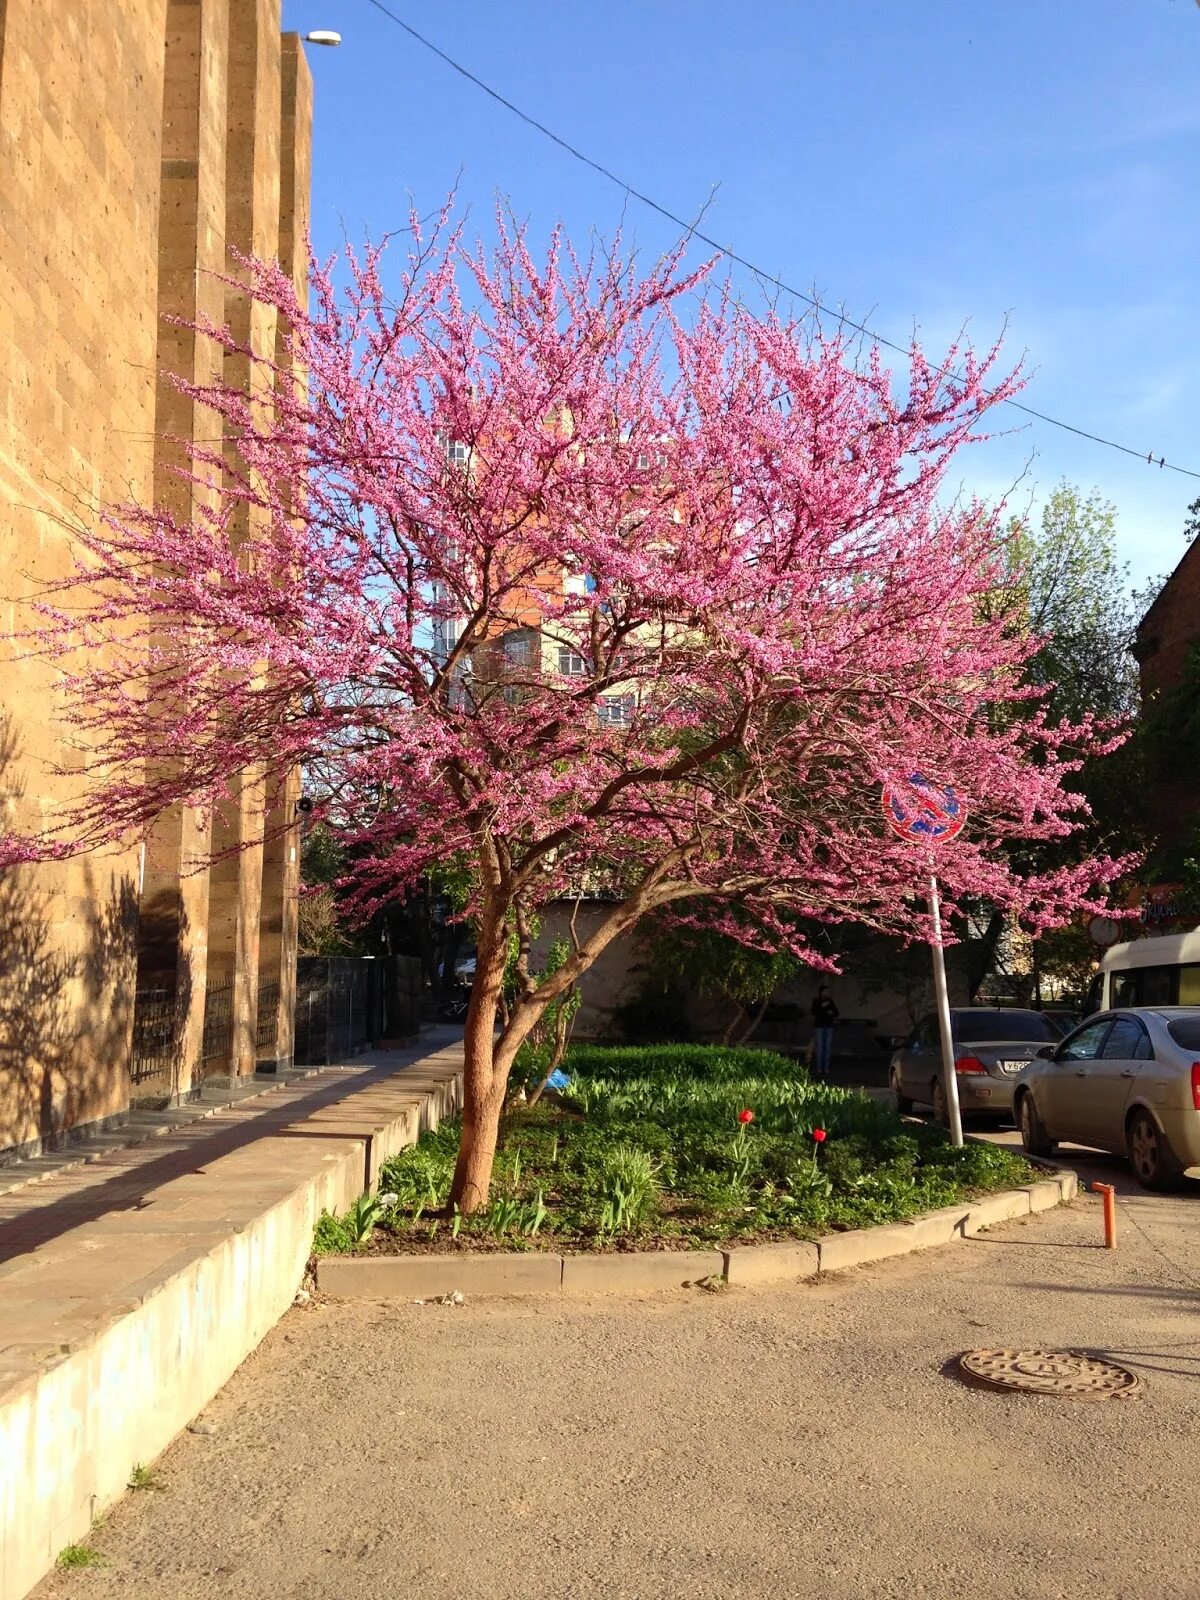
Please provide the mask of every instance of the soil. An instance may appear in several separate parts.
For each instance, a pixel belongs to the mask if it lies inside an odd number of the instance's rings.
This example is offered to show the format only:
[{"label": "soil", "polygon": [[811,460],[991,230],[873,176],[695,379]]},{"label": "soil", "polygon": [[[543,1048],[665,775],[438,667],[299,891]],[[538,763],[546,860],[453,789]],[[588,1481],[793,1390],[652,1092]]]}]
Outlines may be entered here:
[{"label": "soil", "polygon": [[[155,1466],[160,1492],[128,1494],[92,1540],[106,1567],[51,1576],[35,1600],[373,1600],[780,1600],[1131,1600],[1200,1595],[1194,1488],[1200,1476],[1200,1194],[1146,1201],[1114,1252],[1102,1249],[1099,1202],[1092,1197],[970,1240],[807,1286],[587,1300],[469,1301],[464,1306],[312,1302],[288,1314],[205,1413],[212,1435],[183,1434]],[[1143,1377],[1143,1398],[1100,1405],[966,1389],[942,1370],[962,1350],[1002,1346],[1097,1349]]]}]

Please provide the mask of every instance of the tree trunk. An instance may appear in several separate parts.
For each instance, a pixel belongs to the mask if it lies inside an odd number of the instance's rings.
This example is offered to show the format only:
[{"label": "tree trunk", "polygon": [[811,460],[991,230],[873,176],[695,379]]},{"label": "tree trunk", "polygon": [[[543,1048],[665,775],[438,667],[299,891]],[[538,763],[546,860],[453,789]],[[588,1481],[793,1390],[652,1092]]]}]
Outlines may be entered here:
[{"label": "tree trunk", "polygon": [[542,1079],[529,1097],[528,1103],[530,1107],[537,1103],[545,1091],[550,1079],[559,1068],[565,1055],[570,1032],[569,1021],[564,1009],[560,1009],[555,1019],[555,1041],[550,1063]]},{"label": "tree trunk", "polygon": [[740,1002],[735,1002],[736,1009],[731,1016],[722,1036],[721,1041],[722,1046],[730,1046],[734,1031],[738,1024],[745,1016],[745,1009]]},{"label": "tree trunk", "polygon": [[766,1011],[769,999],[764,999],[750,1019],[748,1024],[738,1037],[737,1043],[740,1047],[748,1041],[761,1021]]},{"label": "tree trunk", "polygon": [[464,1039],[464,1088],[461,1137],[449,1202],[464,1215],[472,1214],[487,1202],[507,1079],[507,1062],[503,1071],[496,1070],[495,1029],[500,1002],[504,967],[504,933],[502,920],[499,927],[481,928],[477,945],[476,973],[466,1017]]}]

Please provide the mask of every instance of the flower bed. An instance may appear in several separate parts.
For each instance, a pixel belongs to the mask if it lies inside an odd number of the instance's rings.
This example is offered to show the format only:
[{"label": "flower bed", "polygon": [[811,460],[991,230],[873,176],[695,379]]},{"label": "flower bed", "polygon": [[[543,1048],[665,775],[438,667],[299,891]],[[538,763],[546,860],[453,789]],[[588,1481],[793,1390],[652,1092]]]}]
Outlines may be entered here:
[{"label": "flower bed", "polygon": [[458,1141],[458,1121],[447,1122],[383,1165],[379,1198],[364,1198],[346,1218],[323,1217],[316,1231],[315,1253],[541,1249],[576,1251],[693,1248],[799,1238],[900,1220],[994,1190],[1029,1184],[1038,1175],[1018,1154],[982,1143],[955,1150],[940,1128],[903,1122],[890,1106],[858,1093],[810,1081],[796,1063],[770,1052],[684,1045],[641,1048],[574,1047],[566,1063],[570,1086],[551,1101],[514,1109],[503,1125],[489,1207],[471,1218],[444,1215]]}]

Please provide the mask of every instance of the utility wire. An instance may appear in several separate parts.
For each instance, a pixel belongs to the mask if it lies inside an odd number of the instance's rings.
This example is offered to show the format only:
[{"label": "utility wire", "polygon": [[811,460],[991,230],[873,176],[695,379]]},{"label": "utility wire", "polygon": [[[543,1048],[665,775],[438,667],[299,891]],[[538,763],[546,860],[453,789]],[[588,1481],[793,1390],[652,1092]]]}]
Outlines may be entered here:
[{"label": "utility wire", "polygon": [[[598,161],[527,112],[456,60],[379,0],[367,2],[406,33],[412,39],[532,129],[544,136],[572,157],[692,237],[825,316],[906,358],[911,353],[899,344],[779,278],[706,233]],[[1002,402],[1035,419],[1157,467],[1200,480],[1200,473],[1127,445],[1056,418],[1011,398]]]}]

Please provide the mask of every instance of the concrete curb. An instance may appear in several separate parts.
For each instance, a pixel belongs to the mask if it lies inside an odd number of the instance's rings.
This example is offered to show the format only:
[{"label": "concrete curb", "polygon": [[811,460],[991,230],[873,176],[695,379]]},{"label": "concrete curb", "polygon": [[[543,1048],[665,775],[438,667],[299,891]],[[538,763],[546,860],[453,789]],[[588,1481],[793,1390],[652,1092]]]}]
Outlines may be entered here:
[{"label": "concrete curb", "polygon": [[554,1294],[638,1294],[693,1286],[704,1280],[720,1279],[735,1287],[801,1281],[971,1238],[1000,1224],[1072,1201],[1078,1192],[1077,1174],[1063,1168],[1046,1180],[912,1218],[907,1221],[825,1236],[815,1241],[796,1240],[712,1250],[552,1255],[534,1251],[482,1253],[321,1257],[316,1266],[316,1283],[321,1292],[337,1299],[427,1298],[459,1292],[468,1297],[515,1296]]}]

